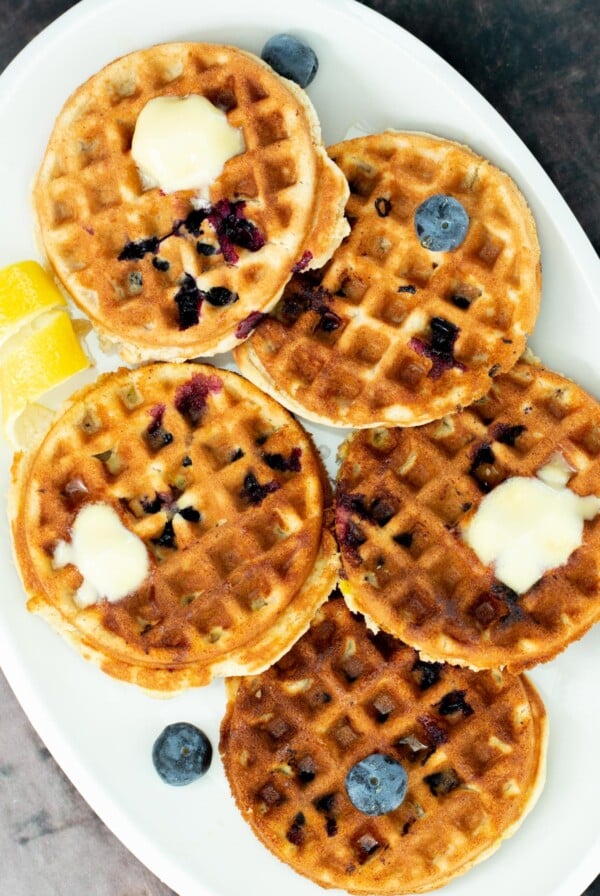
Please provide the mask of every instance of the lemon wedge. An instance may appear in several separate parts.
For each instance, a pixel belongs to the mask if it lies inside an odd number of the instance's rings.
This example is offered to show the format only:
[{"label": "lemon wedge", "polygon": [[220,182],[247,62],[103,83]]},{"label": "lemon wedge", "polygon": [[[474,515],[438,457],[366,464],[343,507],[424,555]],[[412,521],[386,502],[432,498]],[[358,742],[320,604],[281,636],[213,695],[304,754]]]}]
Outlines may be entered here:
[{"label": "lemon wedge", "polygon": [[27,448],[38,433],[46,429],[52,412],[38,402],[41,397],[71,377],[90,366],[90,362],[81,345],[72,321],[65,310],[57,309],[37,314],[28,327],[22,327],[12,339],[4,344],[0,353],[0,393],[2,401],[2,428],[7,441],[15,448]]},{"label": "lemon wedge", "polygon": [[22,261],[11,265],[0,270],[0,345],[13,335],[19,328],[33,320],[38,314],[51,309],[66,305],[65,299],[52,279],[36,261]]}]

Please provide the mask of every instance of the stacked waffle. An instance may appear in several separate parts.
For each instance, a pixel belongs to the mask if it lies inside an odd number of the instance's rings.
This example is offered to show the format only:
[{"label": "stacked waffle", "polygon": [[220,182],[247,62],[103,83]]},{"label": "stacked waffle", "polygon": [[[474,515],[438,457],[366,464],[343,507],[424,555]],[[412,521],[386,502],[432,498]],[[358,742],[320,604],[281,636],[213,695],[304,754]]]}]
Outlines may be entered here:
[{"label": "stacked waffle", "polygon": [[[301,635],[337,580],[337,554],[333,538],[323,524],[326,493],[320,461],[309,437],[285,410],[234,373],[200,365],[158,364],[109,374],[75,396],[35,452],[17,458],[13,472],[15,482],[12,523],[15,553],[30,599],[28,608],[45,616],[88,657],[97,661],[107,673],[161,693],[207,683],[216,675],[254,672],[271,664]],[[103,508],[117,534],[112,537],[99,526],[81,556],[98,557],[113,581],[119,572],[118,542],[130,534],[148,557],[148,564],[127,596],[110,601],[98,580],[86,581],[86,565],[61,561],[61,545],[75,543],[79,515],[91,507]],[[90,585],[96,587],[97,600],[86,597]]]},{"label": "stacked waffle", "polygon": [[[337,580],[337,550],[324,518],[331,490],[310,438],[286,411],[233,373],[165,365],[113,373],[74,396],[43,441],[15,462],[12,514],[15,553],[30,599],[29,608],[41,613],[108,673],[161,693],[208,682],[216,675],[251,672],[268,666],[298,638]],[[307,94],[250,53],[228,46],[182,43],[156,46],[113,61],[76,90],[58,115],[34,188],[34,203],[44,249],[57,279],[92,322],[104,349],[116,344],[127,361],[182,361],[222,352],[245,339],[279,297],[294,268],[324,264],[349,228],[343,213],[348,191],[347,181],[323,148],[318,120]],[[141,122],[154,103],[167,101],[189,110],[190,97],[220,121],[219,127],[237,135],[233,156],[206,127],[219,163],[209,182],[163,184],[153,180],[134,146],[137,137],[155,157],[161,139],[160,164],[178,170],[179,136],[184,143],[184,167],[198,158],[198,127],[191,118],[161,118],[159,129],[142,138]],[[104,551],[105,565],[120,577],[119,539],[148,560],[126,588],[89,575],[95,553]],[[98,526],[97,539],[84,533]]]},{"label": "stacked waffle", "polygon": [[[182,361],[235,348],[235,359],[248,380],[210,366],[166,363],[116,371],[73,397],[39,447],[15,460],[12,517],[15,553],[33,610],[42,614],[111,675],[163,693],[228,676],[229,703],[222,727],[221,754],[235,800],[259,839],[285,862],[321,885],[362,893],[420,893],[443,885],[492,852],[521,823],[542,788],[545,764],[546,726],[544,705],[522,670],[553,657],[600,618],[596,513],[600,410],[577,386],[521,357],[540,305],[540,260],[535,225],[524,199],[510,177],[464,146],[428,135],[391,131],[342,143],[324,153],[315,113],[305,95],[250,54],[224,46],[179,43],[140,51],[110,64],[77,91],[59,115],[34,191],[43,244],[56,275],[97,329],[104,344],[117,343],[125,361]],[[583,501],[580,545],[520,592],[497,578],[498,568],[477,554],[468,534],[484,502],[506,482],[534,480]],[[157,96],[185,98],[192,93],[212,102],[243,135],[244,149],[229,159],[203,199],[192,190],[164,191],[146,181],[130,156],[132,137],[141,111]],[[137,579],[109,596],[101,563],[81,563],[93,513],[110,562],[126,539],[139,560]],[[291,411],[317,423],[360,429],[343,446],[334,509],[319,454]],[[388,782],[362,770],[376,757],[405,782],[401,802],[384,806]],[[355,799],[357,768],[361,787],[374,802],[374,812]],[[329,520],[334,517],[342,568]]]},{"label": "stacked waffle", "polygon": [[[293,411],[317,422],[359,428],[342,445],[335,501],[335,527],[342,558],[340,586],[345,602],[334,599],[320,609],[310,630],[280,662],[257,678],[231,681],[220,750],[238,807],[264,845],[324,887],[342,887],[353,893],[411,893],[439,888],[493,851],[518,826],[537,798],[544,779],[546,731],[543,703],[522,670],[552,658],[600,618],[600,585],[596,560],[600,407],[576,385],[549,371],[523,349],[536,320],[540,297],[539,247],[531,214],[513,181],[465,147],[425,135],[391,132],[341,143],[329,151],[349,179],[349,235],[322,269],[295,275],[274,311],[234,354],[241,370],[254,382]],[[559,563],[541,566],[533,583],[517,591],[499,579],[499,565],[478,555],[468,534],[484,502],[499,486],[532,482],[581,508],[579,540]],[[459,204],[468,224],[454,246],[445,245],[445,206]],[[433,199],[441,234],[424,233],[420,217]],[[400,804],[384,802],[399,786],[398,764],[406,770],[406,792]],[[356,777],[376,808],[373,812],[355,803]],[[549,532],[550,555],[564,536]]]},{"label": "stacked waffle", "polygon": [[[108,65],[75,92],[59,114],[35,185],[34,198],[43,246],[56,276],[107,343],[118,345],[125,361],[177,360],[227,351],[249,334],[253,322],[276,303],[295,265],[305,259],[310,264],[324,264],[347,230],[343,214],[348,185],[323,148],[318,120],[307,95],[255,57],[236,48],[206,44],[168,44],[133,53]],[[201,96],[226,114],[228,125],[241,131],[245,149],[228,160],[202,203],[192,189],[168,193],[147,183],[130,154],[137,121],[146,104],[157,97],[184,97]],[[230,301],[212,304],[200,299],[213,289],[226,290]],[[194,313],[182,314],[180,305],[196,303]]]}]

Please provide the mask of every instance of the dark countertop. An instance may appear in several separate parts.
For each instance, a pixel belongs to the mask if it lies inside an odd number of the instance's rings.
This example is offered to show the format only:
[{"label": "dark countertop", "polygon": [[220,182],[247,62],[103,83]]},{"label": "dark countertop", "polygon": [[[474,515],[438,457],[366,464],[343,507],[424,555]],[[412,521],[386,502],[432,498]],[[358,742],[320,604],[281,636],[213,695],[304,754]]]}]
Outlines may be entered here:
[{"label": "dark countertop", "polygon": [[[372,0],[364,3],[389,17],[425,42],[464,75],[508,121],[544,167],[576,215],[597,252],[600,248],[600,18],[597,0]],[[0,893],[15,896],[70,896],[84,892],[89,896],[175,896],[155,878],[110,833],[72,787],[36,735],[0,673],[0,867]],[[32,37],[74,3],[69,0],[0,0],[0,72]],[[600,896],[600,875],[584,895]]]}]

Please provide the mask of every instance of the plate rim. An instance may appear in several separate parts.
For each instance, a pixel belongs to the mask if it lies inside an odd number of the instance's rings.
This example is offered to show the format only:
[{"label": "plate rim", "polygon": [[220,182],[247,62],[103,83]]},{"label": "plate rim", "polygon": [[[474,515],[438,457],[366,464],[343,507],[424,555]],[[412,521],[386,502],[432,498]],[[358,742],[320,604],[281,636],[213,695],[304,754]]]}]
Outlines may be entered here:
[{"label": "plate rim", "polygon": [[[0,625],[1,666],[9,685],[32,725],[44,742],[63,771],[93,810],[134,856],[160,879],[183,896],[190,893],[214,896],[214,892],[201,881],[193,880],[170,859],[167,852],[161,853],[149,837],[136,828],[127,815],[88,772],[78,756],[73,744],[64,739],[58,724],[49,713],[28,674],[28,669],[12,646],[7,632]],[[410,53],[419,57],[426,67],[442,74],[475,109],[475,113],[491,127],[500,126],[508,142],[508,151],[524,161],[522,179],[528,186],[535,185],[544,205],[548,202],[560,211],[564,224],[562,236],[574,262],[593,295],[599,293],[594,284],[600,282],[600,260],[586,234],[557,187],[513,128],[473,85],[432,49],[404,28],[375,10],[361,5],[357,0],[314,0],[314,2],[407,47]],[[51,47],[55,39],[69,29],[90,27],[89,20],[98,14],[106,14],[111,7],[117,9],[122,0],[80,0],[43,29],[16,55],[0,75],[0,119],[4,105],[19,88],[19,81],[25,75],[29,63]],[[600,831],[595,842],[579,864],[561,883],[551,896],[577,896],[592,882],[600,867]],[[235,5],[242,0],[220,0]]]}]

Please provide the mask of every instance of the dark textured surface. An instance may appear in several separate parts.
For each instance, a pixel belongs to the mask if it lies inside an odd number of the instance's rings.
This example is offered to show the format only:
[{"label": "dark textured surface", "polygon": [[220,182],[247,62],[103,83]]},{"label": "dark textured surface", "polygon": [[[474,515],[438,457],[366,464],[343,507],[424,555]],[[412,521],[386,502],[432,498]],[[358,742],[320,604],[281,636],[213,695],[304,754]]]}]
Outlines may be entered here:
[{"label": "dark textured surface", "polygon": [[[386,15],[428,44],[472,83],[494,105],[527,144],[563,194],[598,252],[600,243],[600,8],[597,0],[419,0],[371,0],[365,4]],[[0,674],[0,893],[15,896],[159,896],[172,896],[172,891],[160,883],[115,840],[66,780],[36,736]],[[73,3],[68,0],[0,0],[0,71],[32,37]],[[600,896],[600,876],[585,895]]]},{"label": "dark textured surface", "polygon": [[469,80],[509,123],[534,154],[562,193],[598,252],[600,248],[600,69],[600,5],[597,0],[464,0],[452,2],[440,0],[372,0],[365,4],[383,13],[427,44]]}]

